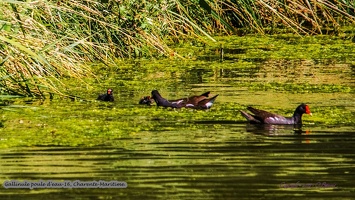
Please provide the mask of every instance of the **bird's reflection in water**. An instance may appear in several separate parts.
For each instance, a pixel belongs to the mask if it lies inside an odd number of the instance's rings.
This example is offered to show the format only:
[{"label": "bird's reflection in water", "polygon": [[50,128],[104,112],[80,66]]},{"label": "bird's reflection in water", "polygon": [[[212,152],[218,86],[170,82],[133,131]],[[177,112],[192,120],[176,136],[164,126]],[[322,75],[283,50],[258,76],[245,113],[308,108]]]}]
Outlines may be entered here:
[{"label": "bird's reflection in water", "polygon": [[247,124],[246,127],[247,132],[251,132],[255,134],[257,134],[269,136],[286,136],[286,135],[290,136],[291,134],[296,135],[302,135],[306,134],[306,135],[310,134],[310,131],[308,130],[304,130],[303,131],[301,123],[300,125],[281,125],[263,124]]}]

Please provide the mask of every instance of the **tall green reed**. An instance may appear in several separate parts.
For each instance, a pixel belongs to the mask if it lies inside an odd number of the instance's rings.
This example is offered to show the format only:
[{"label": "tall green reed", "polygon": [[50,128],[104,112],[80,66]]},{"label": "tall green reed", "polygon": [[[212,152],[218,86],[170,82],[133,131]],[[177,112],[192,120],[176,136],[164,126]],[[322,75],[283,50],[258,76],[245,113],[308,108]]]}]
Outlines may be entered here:
[{"label": "tall green reed", "polygon": [[155,0],[151,1],[139,0],[113,0],[101,1],[95,0],[29,1],[3,0],[0,5],[0,93],[16,94],[26,96],[46,97],[50,94],[66,95],[65,85],[60,81],[64,77],[70,77],[82,80],[86,76],[94,75],[84,63],[100,61],[107,64],[114,63],[116,58],[156,57],[176,55],[168,45],[169,41],[178,42],[182,39],[205,40],[206,38],[215,41],[212,35],[221,34],[234,34],[241,30],[263,33],[281,28],[289,30],[302,34],[317,34],[324,33],[330,29],[338,30],[341,25],[354,23],[354,2],[349,0],[339,1],[321,0],[225,0]]}]

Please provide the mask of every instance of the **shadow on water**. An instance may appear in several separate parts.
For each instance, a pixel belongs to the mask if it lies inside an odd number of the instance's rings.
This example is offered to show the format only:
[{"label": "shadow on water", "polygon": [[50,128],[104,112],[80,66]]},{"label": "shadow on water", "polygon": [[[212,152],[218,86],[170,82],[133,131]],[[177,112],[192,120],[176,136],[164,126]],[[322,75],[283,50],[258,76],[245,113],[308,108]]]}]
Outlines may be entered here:
[{"label": "shadow on water", "polygon": [[[353,139],[354,131],[338,135],[327,134],[321,131],[308,135],[306,131],[301,134],[293,134],[293,128],[285,127],[259,127],[228,121],[216,122],[206,121],[201,123],[204,129],[187,131],[183,137],[177,137],[180,133],[173,130],[155,134],[145,133],[131,138],[117,139],[115,146],[97,146],[92,148],[44,146],[4,149],[0,151],[1,176],[7,180],[54,180],[59,182],[65,180],[75,181],[114,180],[127,182],[128,187],[123,189],[32,189],[0,189],[0,198],[10,194],[14,197],[31,199],[30,191],[33,195],[33,199],[46,196],[58,199],[73,198],[80,194],[81,198],[95,198],[104,196],[114,198],[137,199],[179,199],[183,198],[206,199],[231,199],[237,197],[284,199],[284,195],[321,199],[325,196],[332,198],[339,196],[351,198],[353,189],[354,154],[350,152],[355,143]],[[216,124],[220,124],[225,127],[211,128]],[[122,146],[123,142],[128,144]]]},{"label": "shadow on water", "polygon": [[269,136],[278,135],[283,135],[292,133],[296,135],[304,134],[308,134],[309,132],[308,130],[304,131],[303,129],[302,131],[302,125],[279,125],[261,124],[247,124],[246,127],[246,131],[249,132],[256,134],[260,134]]}]

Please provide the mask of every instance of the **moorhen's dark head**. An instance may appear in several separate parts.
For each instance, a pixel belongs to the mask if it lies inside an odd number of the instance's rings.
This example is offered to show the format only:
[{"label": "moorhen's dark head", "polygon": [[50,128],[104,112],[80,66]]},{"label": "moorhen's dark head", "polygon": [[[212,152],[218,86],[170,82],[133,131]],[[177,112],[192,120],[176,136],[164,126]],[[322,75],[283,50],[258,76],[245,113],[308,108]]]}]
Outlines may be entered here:
[{"label": "moorhen's dark head", "polygon": [[150,105],[154,102],[154,98],[153,100],[150,96],[145,96],[140,99],[139,104],[143,104]]},{"label": "moorhen's dark head", "polygon": [[306,113],[305,114],[313,115],[312,114],[310,110],[309,106],[303,103],[301,104],[297,107],[295,112],[296,112],[302,115],[302,114]]}]

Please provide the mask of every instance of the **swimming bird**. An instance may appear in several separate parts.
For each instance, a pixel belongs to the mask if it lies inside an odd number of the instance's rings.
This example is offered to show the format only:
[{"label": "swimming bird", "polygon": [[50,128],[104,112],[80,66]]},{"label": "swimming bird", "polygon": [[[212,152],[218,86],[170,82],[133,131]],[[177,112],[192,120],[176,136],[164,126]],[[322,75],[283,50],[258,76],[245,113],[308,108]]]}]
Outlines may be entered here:
[{"label": "swimming bird", "polygon": [[240,111],[243,116],[251,123],[256,124],[273,124],[277,125],[277,124],[281,125],[294,124],[302,124],[302,115],[304,114],[308,114],[312,115],[309,106],[303,103],[296,108],[292,117],[286,117],[276,114],[271,113],[266,111],[257,109],[250,107],[246,108],[253,114],[250,114],[244,111]]},{"label": "swimming bird", "polygon": [[112,89],[108,89],[106,94],[102,94],[98,96],[97,100],[108,101],[112,101],[110,102],[114,101],[113,91]]},{"label": "swimming bird", "polygon": [[[174,103],[178,103],[185,102],[186,104],[192,104],[193,106],[197,106],[198,103],[204,100],[209,96],[210,92],[209,91],[197,96],[193,96],[185,98],[181,98],[176,100],[168,100],[169,102]],[[154,102],[154,98],[153,98],[150,96],[145,96],[140,99],[139,104],[143,104],[150,105]],[[192,105],[188,105],[190,106]]]},{"label": "swimming bird", "polygon": [[218,95],[216,95],[210,99],[206,98],[209,96],[210,92],[206,92],[202,94],[199,96],[192,96],[187,98],[183,98],[175,100],[168,100],[162,97],[158,91],[153,89],[152,93],[152,97],[150,97],[150,99],[154,99],[157,105],[159,106],[177,108],[188,107],[186,108],[205,109],[209,109],[213,104]]}]

